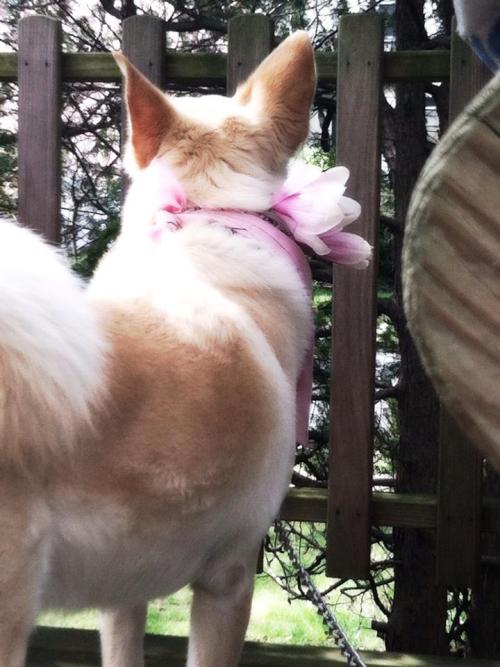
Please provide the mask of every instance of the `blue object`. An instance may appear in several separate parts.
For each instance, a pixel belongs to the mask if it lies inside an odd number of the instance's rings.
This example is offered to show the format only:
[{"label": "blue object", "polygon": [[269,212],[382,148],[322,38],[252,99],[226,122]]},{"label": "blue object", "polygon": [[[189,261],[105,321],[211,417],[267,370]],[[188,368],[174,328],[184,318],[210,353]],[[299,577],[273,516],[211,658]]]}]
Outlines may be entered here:
[{"label": "blue object", "polygon": [[472,34],[470,41],[472,46],[478,55],[489,68],[494,71],[500,67],[500,16],[493,24],[492,29],[482,38]]}]

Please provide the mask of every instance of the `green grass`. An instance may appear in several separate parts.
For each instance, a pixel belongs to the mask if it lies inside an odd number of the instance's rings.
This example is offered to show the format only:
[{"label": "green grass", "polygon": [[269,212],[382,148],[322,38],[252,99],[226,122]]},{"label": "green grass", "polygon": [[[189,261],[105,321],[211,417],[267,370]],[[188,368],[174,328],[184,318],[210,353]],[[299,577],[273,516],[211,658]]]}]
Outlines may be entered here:
[{"label": "green grass", "polygon": [[[285,593],[267,575],[259,575],[256,580],[251,618],[246,639],[257,641],[306,645],[333,645],[332,640],[326,635],[321,620],[309,602],[295,601],[290,604]],[[369,627],[370,619],[376,613],[370,600],[356,600],[353,604],[339,603],[339,593],[335,593],[335,598],[330,600],[345,632],[358,648],[377,650],[383,649],[383,643]],[[191,595],[190,589],[184,589],[169,598],[152,602],[149,607],[147,632],[160,634],[187,635],[189,631],[189,610]],[[98,622],[98,613],[92,610],[69,614],[55,612],[46,612],[39,617],[39,624],[62,627],[95,628]]]}]

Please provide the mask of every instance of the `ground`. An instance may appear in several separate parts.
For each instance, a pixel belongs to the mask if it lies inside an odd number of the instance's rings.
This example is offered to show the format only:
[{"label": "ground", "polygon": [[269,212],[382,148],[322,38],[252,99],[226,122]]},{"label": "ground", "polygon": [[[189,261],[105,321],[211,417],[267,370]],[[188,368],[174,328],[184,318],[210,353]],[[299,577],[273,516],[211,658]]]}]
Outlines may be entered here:
[{"label": "ground", "polygon": [[[259,575],[256,579],[256,584],[251,619],[247,635],[248,640],[306,645],[333,645],[333,641],[326,635],[320,619],[309,602],[295,601],[290,605],[284,592],[268,575]],[[152,602],[149,609],[147,631],[157,634],[187,635],[189,626],[189,610],[191,595],[187,588],[168,598]],[[359,648],[370,650],[383,650],[383,643],[370,628],[370,622],[373,611],[368,602],[362,605],[362,616],[359,612],[360,603],[356,602],[347,610],[345,598],[342,603],[335,605],[337,599],[333,599],[333,608],[349,638]],[[39,619],[39,624],[66,627],[91,628],[97,627],[97,612],[90,610],[78,614],[44,613]]]}]

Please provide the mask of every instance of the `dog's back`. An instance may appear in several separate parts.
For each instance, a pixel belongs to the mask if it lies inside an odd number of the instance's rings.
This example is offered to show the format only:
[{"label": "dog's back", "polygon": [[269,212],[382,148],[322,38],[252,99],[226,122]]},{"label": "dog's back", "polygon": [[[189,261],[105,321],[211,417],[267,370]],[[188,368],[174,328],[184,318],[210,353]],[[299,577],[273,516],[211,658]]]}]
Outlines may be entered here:
[{"label": "dog's back", "polygon": [[[269,244],[217,223],[213,210],[192,225],[163,232],[153,229],[160,205],[150,185],[148,167],[153,159],[160,159],[182,184],[193,207],[236,207],[259,211],[269,209],[274,188],[282,180],[287,160],[305,138],[314,83],[314,54],[302,33],[275,51],[231,101],[219,97],[220,114],[204,121],[203,101],[173,103],[121,59],[127,77],[131,132],[129,159],[133,178],[125,206],[121,236],[98,268],[87,294],[75,290],[61,309],[44,308],[44,317],[29,319],[19,356],[5,336],[0,341],[3,371],[9,385],[3,424],[22,424],[22,411],[33,397],[42,441],[59,443],[38,464],[36,428],[18,437],[20,460],[3,450],[0,525],[10,547],[1,556],[0,597],[9,596],[9,608],[0,608],[0,662],[7,667],[20,665],[35,611],[41,606],[78,607],[92,605],[107,609],[103,624],[103,660],[108,667],[141,665],[140,642],[147,600],[191,583],[195,590],[188,664],[192,667],[231,666],[237,662],[248,617],[257,548],[286,491],[294,455],[296,384],[311,335],[311,316],[307,290],[292,263]],[[35,351],[47,322],[63,343],[37,365]],[[55,296],[61,284],[73,284],[65,268],[48,288]],[[30,236],[27,241],[50,255],[48,263],[55,268],[60,261]],[[71,431],[53,416],[72,416]],[[33,313],[38,296],[35,288],[29,299]],[[58,383],[55,369],[64,370],[64,383]],[[22,359],[19,373],[12,360]]]}]

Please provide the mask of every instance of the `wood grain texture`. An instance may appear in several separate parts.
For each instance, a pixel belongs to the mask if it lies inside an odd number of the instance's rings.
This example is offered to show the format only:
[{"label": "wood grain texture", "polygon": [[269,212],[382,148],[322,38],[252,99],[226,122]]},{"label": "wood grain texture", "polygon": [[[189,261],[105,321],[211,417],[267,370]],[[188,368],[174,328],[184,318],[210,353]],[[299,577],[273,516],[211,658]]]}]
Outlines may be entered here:
[{"label": "wood grain texture", "polygon": [[[412,332],[427,369],[446,408],[461,429],[499,469],[500,466],[500,237],[500,74],[496,75],[457,118],[433,153],[418,182],[410,208],[403,262],[406,310]],[[495,530],[498,526],[491,502],[484,502],[480,520],[478,515],[480,459],[464,442],[453,433],[447,437],[443,448],[438,518],[439,528],[439,573],[442,581],[455,585],[472,584],[478,563],[478,532]],[[458,87],[464,86],[467,79],[463,70],[465,58],[462,54],[459,61]],[[462,89],[453,96],[453,114],[458,111],[459,98],[463,101],[464,93]],[[477,71],[468,75],[470,81],[481,82],[482,74]]]},{"label": "wood grain texture", "polygon": [[377,253],[376,249],[378,236],[381,126],[380,120],[382,77],[383,22],[381,17],[367,14],[342,17],[339,37],[337,111],[337,164],[347,166],[352,174],[347,186],[347,194],[360,202],[363,210],[361,218],[348,229],[362,235],[374,248],[373,260],[368,270],[358,271],[344,267],[335,267],[334,274],[331,400],[331,451],[329,469],[329,493],[327,548],[327,573],[331,576],[351,578],[365,578],[369,573],[371,511],[373,439]]},{"label": "wood grain texture", "polygon": [[438,583],[451,587],[467,588],[472,587],[475,582],[479,565],[481,522],[481,486],[482,456],[465,435],[454,419],[442,405],[441,414],[438,490],[436,577]]},{"label": "wood grain texture", "polygon": [[59,242],[60,235],[61,130],[60,102],[61,84],[61,27],[59,21],[43,16],[29,16],[22,19],[19,24],[18,78],[19,82],[18,171],[19,196],[18,213],[20,222],[40,232],[53,242]]},{"label": "wood grain texture", "polygon": [[[373,525],[437,529],[437,497],[429,494],[401,494],[382,492],[376,492],[372,494],[371,509]],[[325,522],[327,517],[327,509],[328,493],[327,489],[307,489],[291,488],[283,503],[279,514],[280,518],[291,521],[302,521]],[[486,498],[482,500],[481,525],[483,534],[488,533],[500,533],[500,499]]]},{"label": "wood grain texture", "polygon": [[[161,89],[165,89],[166,71],[166,61],[165,57],[166,45],[166,37],[165,24],[163,20],[147,15],[139,15],[128,18],[123,22],[122,51],[144,76]],[[127,140],[127,110],[125,97],[122,93],[121,131],[120,135],[122,152]],[[122,180],[122,200],[128,186],[128,177],[123,173]]]},{"label": "wood grain texture", "polygon": [[[443,407],[441,413],[438,496],[437,558],[436,562],[437,582],[448,586],[469,587],[474,584],[478,572],[479,562],[481,525],[481,490],[482,456],[477,448],[471,443],[455,420]],[[450,102],[450,122],[454,120],[490,77],[489,73],[465,42],[454,32],[452,38],[451,53]],[[457,551],[461,557],[456,557]]]},{"label": "wood grain texture", "polygon": [[466,43],[458,35],[454,29],[452,36],[450,58],[450,90],[449,119],[451,123],[457,117],[471,100],[491,78],[491,73]]},{"label": "wood grain texture", "polygon": [[[436,511],[437,503],[436,496],[424,494],[401,494],[382,492],[377,492],[372,494],[371,505],[372,525],[381,526],[414,527],[435,529],[437,524],[436,517]],[[291,521],[306,521],[322,523],[327,521],[328,489],[292,488],[288,493],[280,509],[279,518]],[[500,525],[500,501],[492,507],[488,506],[484,510],[489,516],[489,525]]]},{"label": "wood grain texture", "polygon": [[256,14],[236,17],[229,21],[227,68],[227,95],[233,95],[238,85],[248,77],[258,65],[272,50],[274,33],[272,20],[265,16]]},{"label": "wood grain texture", "polygon": [[[446,50],[420,51],[386,52],[383,56],[383,76],[385,82],[408,81],[446,81],[450,74],[450,53]],[[168,50],[166,56],[169,82],[193,85],[224,85],[226,76],[227,58],[225,54],[216,53],[176,53]],[[120,72],[110,53],[68,53],[63,55],[63,77],[65,81],[80,81],[111,82],[120,80]],[[337,79],[337,65],[336,54],[329,52],[316,52],[316,61],[318,78],[321,83],[334,83]],[[3,52],[0,56],[0,81],[15,81],[17,77],[17,53]]]},{"label": "wood grain texture", "polygon": [[[436,515],[437,501],[436,496],[425,494],[402,494],[377,492],[372,494],[371,505],[371,513],[374,525],[381,526],[413,527],[435,529],[437,524]],[[327,522],[328,489],[291,488],[283,503],[279,515],[281,519],[293,521]],[[492,505],[484,506],[483,512],[488,516],[487,524],[497,533],[496,527],[500,527],[500,501]]]},{"label": "wood grain texture", "polygon": [[138,15],[126,19],[123,23],[123,29],[122,46],[123,52],[139,70],[145,76],[156,85],[162,89],[165,87],[166,33],[164,21],[155,17],[147,15]]}]

